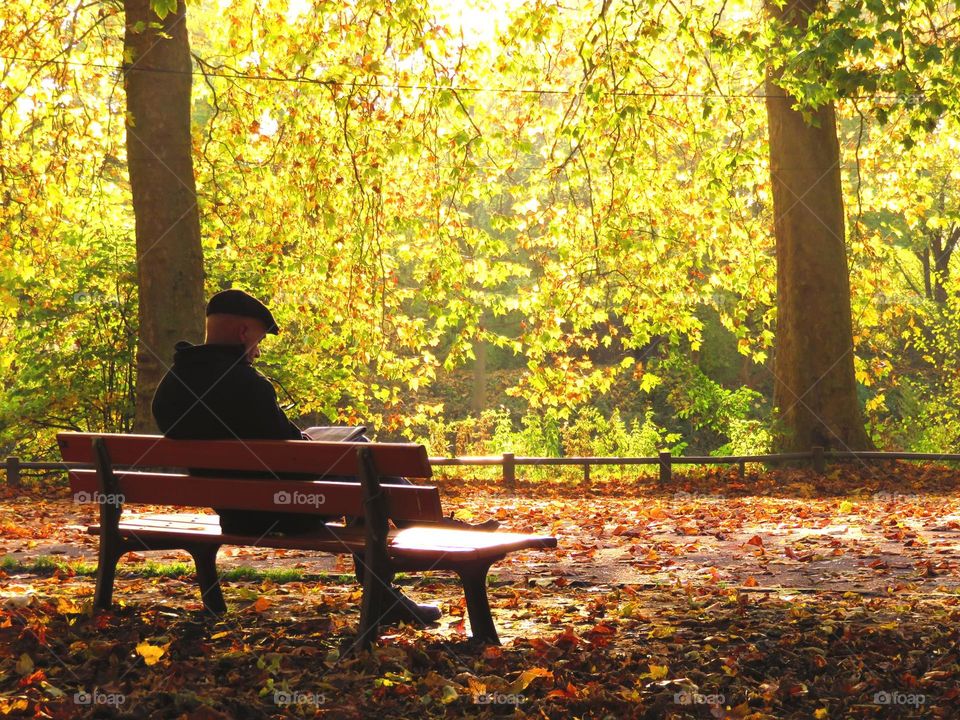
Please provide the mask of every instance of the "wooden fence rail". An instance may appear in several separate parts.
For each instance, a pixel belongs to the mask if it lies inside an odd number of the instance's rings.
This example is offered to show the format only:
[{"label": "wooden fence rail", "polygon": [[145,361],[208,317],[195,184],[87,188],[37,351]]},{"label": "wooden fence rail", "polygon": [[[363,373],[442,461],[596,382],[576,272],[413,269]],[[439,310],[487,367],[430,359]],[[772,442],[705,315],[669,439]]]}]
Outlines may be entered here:
[{"label": "wooden fence rail", "polygon": [[668,484],[672,479],[672,471],[674,465],[737,465],[740,476],[744,476],[746,463],[774,465],[795,461],[809,461],[816,472],[823,474],[829,462],[857,460],[861,461],[906,460],[960,461],[960,454],[889,452],[867,451],[862,452],[844,451],[827,451],[819,447],[814,447],[808,452],[730,456],[673,456],[669,451],[662,451],[657,457],[533,457],[519,456],[509,453],[499,456],[447,458],[432,457],[429,462],[436,466],[503,466],[503,484],[510,489],[515,488],[517,466],[582,466],[586,483],[590,481],[590,467],[605,465],[657,465],[661,484]]},{"label": "wooden fence rail", "polygon": [[[745,475],[745,464],[750,463],[773,465],[796,461],[809,461],[816,472],[824,474],[829,463],[843,461],[892,461],[896,460],[950,462],[960,462],[960,454],[865,451],[828,451],[816,446],[808,452],[730,456],[674,456],[666,450],[655,457],[529,457],[506,453],[494,456],[472,456],[451,458],[431,457],[429,462],[434,466],[501,466],[504,486],[512,491],[516,486],[517,466],[582,466],[585,482],[590,482],[590,467],[609,465],[657,465],[660,483],[665,484],[671,482],[673,465],[737,465],[741,476]],[[7,457],[4,466],[7,484],[13,487],[21,486],[23,470],[46,472],[65,471],[79,466],[75,464],[59,462],[25,462],[16,457]]]}]

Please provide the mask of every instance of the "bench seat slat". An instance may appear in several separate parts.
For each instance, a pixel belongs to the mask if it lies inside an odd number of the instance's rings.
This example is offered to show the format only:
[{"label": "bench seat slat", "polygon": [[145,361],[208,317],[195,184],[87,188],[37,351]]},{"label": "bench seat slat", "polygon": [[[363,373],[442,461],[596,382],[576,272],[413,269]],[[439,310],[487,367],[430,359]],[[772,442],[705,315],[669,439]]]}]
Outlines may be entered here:
[{"label": "bench seat slat", "polygon": [[219,525],[219,517],[213,513],[144,513],[126,512],[123,517],[124,521],[151,522],[168,522],[173,524],[194,525],[206,525],[210,524]]},{"label": "bench seat slat", "polygon": [[484,552],[493,548],[500,552],[511,552],[517,550],[531,548],[547,548],[556,547],[556,539],[552,537],[538,536],[506,532],[491,532],[454,529],[442,527],[412,527],[396,531],[390,538],[388,545],[392,551],[401,552],[425,548],[445,552],[464,552],[471,551]]},{"label": "bench seat slat", "polygon": [[[286,536],[278,535],[254,536],[222,534],[215,516],[182,515],[150,515],[122,520],[119,525],[120,534],[134,543],[142,543],[145,550],[150,548],[151,542],[159,541],[166,547],[171,541],[188,542],[206,542],[225,545],[258,546],[275,548],[343,552],[362,551],[364,546],[364,529],[355,527],[349,528],[334,524],[328,525],[325,532]],[[504,556],[511,552],[526,549],[540,549],[556,547],[556,538],[505,532],[496,533],[423,526],[390,531],[387,542],[388,551],[394,559],[411,561],[422,560],[427,561],[449,559],[458,562]],[[87,531],[92,534],[100,533],[99,525],[91,525]],[[202,518],[212,517],[212,522]]]},{"label": "bench seat slat", "polygon": [[[145,552],[156,546],[160,549],[172,546],[181,546],[195,543],[319,551],[337,554],[363,551],[365,541],[362,529],[354,530],[341,535],[333,532],[316,535],[307,540],[301,537],[274,535],[267,535],[261,538],[244,535],[222,534],[218,525],[196,526],[192,529],[155,527],[134,523],[121,522],[118,528],[119,535],[131,543],[134,550],[140,545]],[[99,534],[99,526],[91,526],[87,531],[92,534]]]}]

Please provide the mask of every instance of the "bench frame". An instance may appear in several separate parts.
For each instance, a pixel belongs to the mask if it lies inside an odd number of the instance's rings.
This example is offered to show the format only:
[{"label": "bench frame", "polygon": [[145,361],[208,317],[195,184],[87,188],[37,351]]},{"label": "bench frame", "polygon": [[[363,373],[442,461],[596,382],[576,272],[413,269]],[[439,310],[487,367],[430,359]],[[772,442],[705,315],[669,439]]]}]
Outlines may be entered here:
[{"label": "bench frame", "polygon": [[[101,611],[111,607],[118,560],[127,552],[180,549],[189,553],[194,562],[204,608],[220,616],[226,609],[215,561],[221,545],[243,545],[291,548],[356,555],[365,568],[357,644],[367,648],[379,638],[380,619],[390,600],[389,589],[395,572],[454,571],[461,579],[474,640],[492,644],[500,643],[489,605],[486,582],[491,565],[515,550],[557,547],[552,537],[441,528],[443,517],[436,487],[381,484],[381,475],[405,474],[428,478],[432,472],[422,445],[376,443],[328,443],[301,441],[175,441],[154,436],[64,433],[57,436],[65,461],[92,462],[94,469],[70,471],[73,492],[98,489],[100,523],[87,529],[100,537],[94,606]],[[316,508],[296,508],[296,512],[364,517],[363,527],[327,525],[327,532],[279,538],[230,535],[215,531],[210,523],[201,530],[150,523],[164,516],[145,516],[120,525],[125,493],[133,493],[135,503],[178,504],[170,496],[184,491],[184,506],[201,507],[211,505],[210,493],[225,490],[229,496],[217,500],[217,506],[278,511],[262,502],[230,498],[230,488],[269,494],[277,488],[313,490],[326,490],[333,501],[321,512]],[[331,458],[326,474],[357,474],[360,484],[310,480],[229,478],[230,470],[246,470],[243,460],[224,461],[231,444],[255,454],[258,446],[288,446],[294,456]],[[110,453],[113,448],[121,466],[155,467],[166,458],[193,457],[209,447],[223,477],[210,478],[171,474],[117,471]],[[293,457],[279,472],[307,471],[303,461]],[[406,530],[391,530],[389,520],[402,521]],[[167,488],[152,485],[169,477]],[[221,469],[230,463],[240,467]]]}]

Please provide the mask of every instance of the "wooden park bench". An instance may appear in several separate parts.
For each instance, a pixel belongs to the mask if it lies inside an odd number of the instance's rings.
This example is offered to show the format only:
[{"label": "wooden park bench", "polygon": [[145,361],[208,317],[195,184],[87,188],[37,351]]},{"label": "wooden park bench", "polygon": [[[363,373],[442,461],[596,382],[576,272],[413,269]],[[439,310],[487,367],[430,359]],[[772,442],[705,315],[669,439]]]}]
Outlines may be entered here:
[{"label": "wooden park bench", "polygon": [[[483,642],[500,644],[487,599],[486,580],[490,566],[513,551],[557,547],[554,537],[445,528],[437,487],[380,483],[383,476],[429,478],[432,473],[424,447],[416,444],[242,440],[174,440],[156,436],[65,432],[57,436],[63,460],[93,467],[69,471],[71,487],[75,500],[99,503],[100,522],[87,530],[100,537],[94,604],[97,609],[110,608],[117,562],[126,552],[181,549],[193,556],[204,607],[217,615],[226,611],[216,566],[216,554],[222,545],[251,546],[319,551],[360,556],[364,565],[359,642],[366,646],[378,639],[381,613],[386,608],[388,585],[395,572],[454,571],[462,582],[473,638]],[[202,508],[306,513],[364,518],[363,524],[328,524],[321,530],[302,535],[256,537],[222,533],[216,514],[169,514],[123,515],[124,504],[147,504]],[[339,476],[358,477],[360,482],[284,479],[293,473],[310,477]],[[264,473],[265,479],[250,479],[250,473]],[[189,469],[203,469],[203,476],[191,475]],[[402,529],[390,528],[388,519],[402,525]]]}]

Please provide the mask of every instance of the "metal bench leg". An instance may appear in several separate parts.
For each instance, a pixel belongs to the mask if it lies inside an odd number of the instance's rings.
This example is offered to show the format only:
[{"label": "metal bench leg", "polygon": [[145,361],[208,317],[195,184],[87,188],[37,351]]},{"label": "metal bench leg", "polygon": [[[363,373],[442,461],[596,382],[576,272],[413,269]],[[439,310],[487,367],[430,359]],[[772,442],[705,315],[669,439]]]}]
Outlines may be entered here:
[{"label": "metal bench leg", "polygon": [[223,615],[227,609],[222,593],[216,566],[216,557],[220,546],[204,544],[186,548],[194,560],[203,603],[206,610],[216,615]]},{"label": "metal bench leg", "polygon": [[110,610],[112,603],[112,598],[117,565],[119,560],[128,550],[121,542],[105,542],[101,540],[98,556],[98,563],[96,575],[96,586],[94,598],[94,609],[99,610]]},{"label": "metal bench leg", "polygon": [[385,502],[373,456],[369,448],[359,447],[357,451],[360,484],[363,492],[365,535],[365,546],[362,563],[356,566],[365,568],[359,574],[362,578],[363,592],[359,630],[357,644],[361,649],[369,649],[378,640],[380,623],[394,573],[388,556],[386,546],[389,524]]},{"label": "metal bench leg", "polygon": [[488,600],[486,582],[488,572],[492,563],[481,563],[469,565],[456,571],[463,585],[473,639],[487,644],[501,645],[492,616]]},{"label": "metal bench leg", "polygon": [[119,489],[119,484],[113,472],[110,457],[103,439],[98,437],[91,442],[100,488],[104,500],[99,503],[100,529],[99,535],[98,562],[94,603],[94,608],[98,610],[110,610],[117,564],[121,556],[132,549],[127,541],[122,538],[118,531],[119,519],[122,513],[122,495]]},{"label": "metal bench leg", "polygon": [[[381,619],[389,601],[389,581],[385,581],[374,572],[366,572],[364,578],[359,629],[356,645],[363,649],[368,649],[375,644],[378,638]],[[386,574],[390,576],[389,570]]]}]

